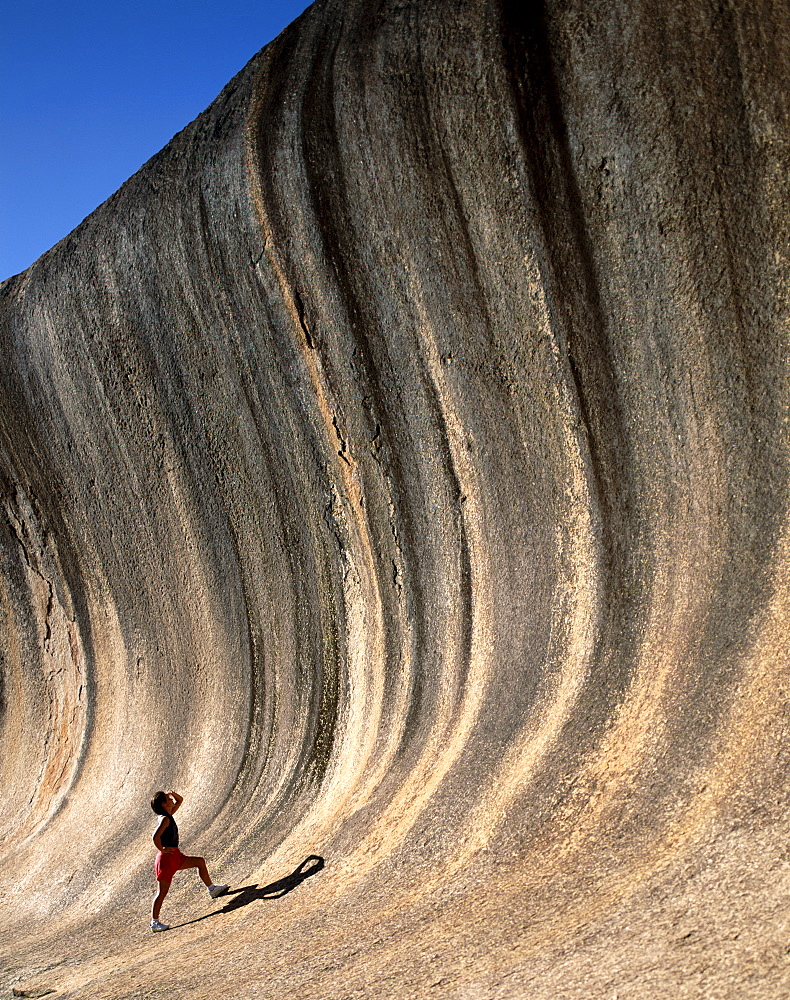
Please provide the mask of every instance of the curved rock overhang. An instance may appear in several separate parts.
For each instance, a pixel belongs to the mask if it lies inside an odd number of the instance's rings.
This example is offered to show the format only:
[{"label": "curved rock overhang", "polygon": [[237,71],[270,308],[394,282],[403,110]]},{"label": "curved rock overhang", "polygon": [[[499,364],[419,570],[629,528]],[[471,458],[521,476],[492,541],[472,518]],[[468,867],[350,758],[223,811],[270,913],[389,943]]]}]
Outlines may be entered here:
[{"label": "curved rock overhang", "polygon": [[[6,980],[70,997],[216,996],[218,975],[226,997],[775,996],[787,988],[787,911],[788,379],[790,14],[782,3],[595,0],[320,0],[233,79],[214,104],[59,245],[2,288],[0,412],[2,730],[0,774]],[[186,795],[181,832],[251,902],[199,920],[187,878],[167,903],[196,922],[152,939],[145,923],[152,864],[150,794],[174,786]],[[260,890],[312,854],[326,860],[321,872],[274,903]]]}]

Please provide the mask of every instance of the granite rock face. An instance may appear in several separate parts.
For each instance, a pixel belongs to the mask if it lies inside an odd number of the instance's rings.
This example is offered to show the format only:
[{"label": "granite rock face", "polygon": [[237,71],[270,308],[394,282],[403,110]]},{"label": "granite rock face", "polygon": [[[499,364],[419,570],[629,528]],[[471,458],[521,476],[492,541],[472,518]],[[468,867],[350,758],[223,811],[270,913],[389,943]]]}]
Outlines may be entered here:
[{"label": "granite rock face", "polygon": [[[66,997],[216,997],[271,997],[776,997],[790,988],[788,822],[789,483],[790,8],[767,0],[544,0],[319,0],[230,83],[214,104],[59,245],[3,287],[0,385],[1,833],[4,981]],[[147,926],[152,863],[150,796],[160,787],[184,793],[180,822],[185,849],[206,855],[215,878],[246,889],[214,917],[191,873],[179,875],[162,915],[179,928],[152,938]],[[320,873],[264,892],[311,854],[326,860]]]}]

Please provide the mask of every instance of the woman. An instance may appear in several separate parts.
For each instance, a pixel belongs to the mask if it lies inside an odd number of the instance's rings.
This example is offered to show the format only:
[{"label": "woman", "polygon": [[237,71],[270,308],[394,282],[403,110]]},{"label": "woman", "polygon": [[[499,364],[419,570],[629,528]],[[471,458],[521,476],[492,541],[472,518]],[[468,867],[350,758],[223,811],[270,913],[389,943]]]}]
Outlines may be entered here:
[{"label": "woman", "polygon": [[151,800],[152,809],[161,819],[153,836],[153,840],[158,852],[155,863],[155,873],[160,888],[153,902],[151,925],[152,932],[168,930],[170,926],[158,920],[161,906],[168,891],[173,877],[177,871],[193,868],[197,868],[210,896],[215,898],[228,890],[228,885],[214,885],[209,876],[204,858],[186,856],[179,849],[179,834],[177,825],[173,815],[181,805],[184,797],[173,791],[168,792],[158,791]]}]

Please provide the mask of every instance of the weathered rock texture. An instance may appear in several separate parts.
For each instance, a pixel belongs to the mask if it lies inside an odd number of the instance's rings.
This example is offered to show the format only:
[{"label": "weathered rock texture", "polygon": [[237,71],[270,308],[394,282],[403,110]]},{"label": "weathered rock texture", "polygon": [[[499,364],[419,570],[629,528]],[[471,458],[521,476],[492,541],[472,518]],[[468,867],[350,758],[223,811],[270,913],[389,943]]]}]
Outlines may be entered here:
[{"label": "weathered rock texture", "polygon": [[[790,864],[787,859],[790,540],[788,533],[790,7],[770,0],[375,0],[321,0],[233,79],[214,104],[63,242],[2,288],[2,547],[2,938],[7,988],[52,988],[59,997],[519,998],[776,997],[790,989]],[[249,890],[239,905],[154,938],[146,921],[153,888],[150,795],[159,787],[181,790],[184,846],[209,857],[215,877],[259,889],[319,854],[325,868],[274,901]],[[213,913],[193,875],[180,876],[162,912],[174,924]]]}]

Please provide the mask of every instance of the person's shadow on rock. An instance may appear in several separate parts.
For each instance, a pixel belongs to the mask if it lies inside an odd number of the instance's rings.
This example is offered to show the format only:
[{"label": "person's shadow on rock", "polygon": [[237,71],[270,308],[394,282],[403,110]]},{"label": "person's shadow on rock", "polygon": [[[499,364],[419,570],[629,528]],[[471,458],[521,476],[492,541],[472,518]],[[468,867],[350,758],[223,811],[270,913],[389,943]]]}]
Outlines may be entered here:
[{"label": "person's shadow on rock", "polygon": [[311,855],[306,858],[291,874],[264,886],[254,884],[233,889],[219,898],[224,899],[231,897],[221,909],[178,925],[173,925],[173,929],[195,923],[243,907],[257,900],[273,899],[280,898],[299,886],[307,879],[316,874],[324,868],[324,859],[319,856]]},{"label": "person's shadow on rock", "polygon": [[229,912],[257,900],[280,898],[299,886],[308,878],[318,873],[324,866],[324,859],[318,856],[313,855],[307,857],[292,873],[276,881],[259,888],[257,884],[230,891],[233,898],[229,900],[220,912]]}]

